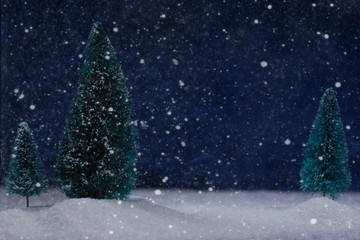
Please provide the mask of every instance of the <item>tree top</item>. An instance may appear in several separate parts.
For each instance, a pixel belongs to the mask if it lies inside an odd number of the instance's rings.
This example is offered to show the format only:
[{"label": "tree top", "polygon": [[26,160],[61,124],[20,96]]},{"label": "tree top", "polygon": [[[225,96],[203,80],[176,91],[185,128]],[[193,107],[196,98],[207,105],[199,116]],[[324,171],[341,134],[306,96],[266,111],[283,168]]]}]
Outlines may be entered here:
[{"label": "tree top", "polygon": [[19,124],[19,128],[29,130],[30,129],[27,123],[28,122],[23,121],[25,122],[22,122]]}]

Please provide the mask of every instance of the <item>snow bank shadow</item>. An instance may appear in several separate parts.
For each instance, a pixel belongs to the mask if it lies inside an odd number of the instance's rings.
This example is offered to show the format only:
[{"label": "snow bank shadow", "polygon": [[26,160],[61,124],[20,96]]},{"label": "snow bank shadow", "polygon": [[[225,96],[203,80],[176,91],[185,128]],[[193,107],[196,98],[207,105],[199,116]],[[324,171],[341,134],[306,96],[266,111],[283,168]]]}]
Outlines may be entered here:
[{"label": "snow bank shadow", "polygon": [[24,210],[29,211],[39,211],[43,210],[48,209],[54,206],[54,204],[50,205],[52,204],[49,204],[47,205],[31,206],[27,208],[24,208]]},{"label": "snow bank shadow", "polygon": [[189,214],[178,211],[164,206],[159,205],[150,201],[150,200],[142,198],[131,198],[124,201],[123,202],[125,203],[132,204],[135,208],[143,210],[149,213],[150,214],[158,215],[159,216],[163,216],[165,215],[169,217],[179,218],[180,219],[185,218],[189,220],[190,217],[190,219],[194,219],[197,217],[193,214]]}]

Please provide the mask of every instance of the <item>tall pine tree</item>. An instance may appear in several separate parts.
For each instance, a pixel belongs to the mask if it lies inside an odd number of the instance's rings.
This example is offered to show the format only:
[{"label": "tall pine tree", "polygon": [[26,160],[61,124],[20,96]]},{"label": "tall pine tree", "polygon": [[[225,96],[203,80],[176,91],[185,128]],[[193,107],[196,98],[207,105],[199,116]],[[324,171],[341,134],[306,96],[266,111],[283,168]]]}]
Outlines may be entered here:
[{"label": "tall pine tree", "polygon": [[56,169],[56,179],[59,186],[68,197],[86,197],[104,199],[123,199],[127,197],[135,185],[137,152],[135,139],[136,132],[131,120],[132,114],[129,95],[120,66],[118,62],[113,48],[100,23],[95,23],[91,31],[85,51],[85,63],[79,74],[80,76],[78,91],[73,101],[62,139]]},{"label": "tall pine tree", "polygon": [[343,191],[349,188],[351,180],[347,157],[347,150],[345,138],[343,130],[343,125],[340,117],[340,113],[335,94],[335,92],[332,88],[328,88],[322,97],[318,111],[306,149],[305,154],[305,159],[300,173],[301,177],[301,185],[302,189],[314,192],[322,192],[323,196],[328,195],[335,200],[341,191]]},{"label": "tall pine tree", "polygon": [[7,180],[7,189],[8,193],[14,194],[18,194],[26,197],[27,207],[29,207],[29,196],[38,195],[47,189],[47,180],[44,173],[44,166],[39,157],[37,147],[30,129],[26,122],[19,123],[19,125],[10,163],[9,168],[9,176]]}]

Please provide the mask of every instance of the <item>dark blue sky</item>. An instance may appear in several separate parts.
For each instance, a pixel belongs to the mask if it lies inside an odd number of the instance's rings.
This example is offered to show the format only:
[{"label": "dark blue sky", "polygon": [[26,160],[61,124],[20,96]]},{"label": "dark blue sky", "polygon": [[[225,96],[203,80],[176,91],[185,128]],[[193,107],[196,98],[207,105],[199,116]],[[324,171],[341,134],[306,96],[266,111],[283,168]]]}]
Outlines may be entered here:
[{"label": "dark blue sky", "polygon": [[1,176],[6,172],[18,122],[27,121],[32,129],[50,177],[69,107],[76,90],[77,72],[83,63],[83,52],[91,26],[96,20],[102,23],[116,51],[130,90],[139,127],[139,143],[141,156],[139,160],[139,186],[163,186],[172,187],[266,189],[298,189],[302,156],[321,97],[326,88],[334,87],[337,92],[349,150],[349,161],[353,179],[352,189],[360,190],[360,39],[360,3],[356,1],[258,1],[102,1],[51,1],[3,1],[1,37]]}]

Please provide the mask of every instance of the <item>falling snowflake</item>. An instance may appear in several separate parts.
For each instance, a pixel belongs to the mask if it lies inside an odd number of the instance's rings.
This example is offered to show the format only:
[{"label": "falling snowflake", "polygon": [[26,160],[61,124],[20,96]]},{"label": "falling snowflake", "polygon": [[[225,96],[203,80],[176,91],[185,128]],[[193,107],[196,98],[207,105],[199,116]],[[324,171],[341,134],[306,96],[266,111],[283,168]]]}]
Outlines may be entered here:
[{"label": "falling snowflake", "polygon": [[317,223],[317,219],[316,218],[312,218],[310,221],[311,224],[313,225]]},{"label": "falling snowflake", "polygon": [[35,109],[35,105],[30,105],[30,109],[33,110]]},{"label": "falling snowflake", "polygon": [[340,82],[336,82],[335,85],[336,88],[340,88],[341,87],[341,83]]},{"label": "falling snowflake", "polygon": [[155,195],[161,195],[162,194],[161,190],[158,189],[154,191]]},{"label": "falling snowflake", "polygon": [[289,139],[287,139],[284,141],[285,145],[290,145],[291,144],[291,140]]},{"label": "falling snowflake", "polygon": [[266,61],[262,61],[260,64],[262,68],[263,67],[264,68],[268,66],[268,63]]},{"label": "falling snowflake", "polygon": [[176,59],[172,59],[172,61],[174,65],[178,65],[179,63],[180,62]]}]

